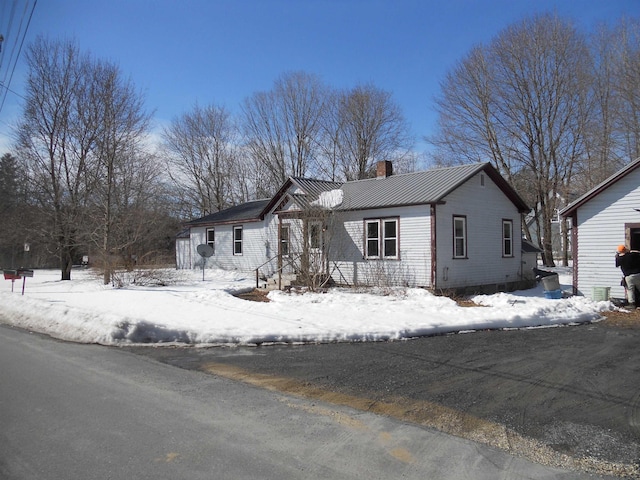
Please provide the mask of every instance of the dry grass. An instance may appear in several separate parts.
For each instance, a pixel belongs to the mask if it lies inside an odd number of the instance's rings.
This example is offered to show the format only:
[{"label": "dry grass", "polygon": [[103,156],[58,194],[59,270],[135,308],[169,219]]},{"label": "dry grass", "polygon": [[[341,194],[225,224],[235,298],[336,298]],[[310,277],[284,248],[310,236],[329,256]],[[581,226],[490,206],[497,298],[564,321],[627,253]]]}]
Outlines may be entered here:
[{"label": "dry grass", "polygon": [[268,292],[263,290],[255,289],[251,291],[234,295],[238,298],[245,300],[259,302],[270,302],[269,298],[267,296]]},{"label": "dry grass", "polygon": [[632,311],[613,311],[603,312],[602,315],[606,318],[605,323],[612,326],[623,328],[640,329],[640,308]]}]

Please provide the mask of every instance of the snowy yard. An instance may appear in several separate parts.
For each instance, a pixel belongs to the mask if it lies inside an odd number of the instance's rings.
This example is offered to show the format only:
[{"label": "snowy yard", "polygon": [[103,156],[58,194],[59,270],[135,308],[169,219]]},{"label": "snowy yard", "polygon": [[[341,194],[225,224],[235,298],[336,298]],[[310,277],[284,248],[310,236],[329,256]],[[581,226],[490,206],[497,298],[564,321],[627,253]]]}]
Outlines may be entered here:
[{"label": "snowy yard", "polygon": [[[33,278],[26,278],[25,295],[21,295],[22,280],[16,280],[13,294],[10,280],[0,284],[0,321],[65,340],[111,345],[145,343],[193,344],[197,345],[228,344],[246,345],[279,342],[341,342],[397,340],[432,334],[490,329],[550,326],[599,320],[601,312],[615,308],[608,302],[595,302],[583,297],[573,297],[557,300],[544,298],[542,286],[530,290],[472,297],[473,301],[483,307],[463,307],[447,297],[435,296],[422,289],[400,289],[376,293],[363,293],[345,289],[333,289],[326,293],[289,294],[277,291],[269,293],[269,303],[250,302],[233,295],[253,289],[255,281],[251,275],[207,269],[204,282],[201,271],[168,271],[174,280],[170,286],[136,287],[117,289],[107,286],[90,270],[73,270],[71,281],[60,282],[60,271],[36,270]],[[571,291],[571,278],[568,270],[559,269],[562,290]]]}]

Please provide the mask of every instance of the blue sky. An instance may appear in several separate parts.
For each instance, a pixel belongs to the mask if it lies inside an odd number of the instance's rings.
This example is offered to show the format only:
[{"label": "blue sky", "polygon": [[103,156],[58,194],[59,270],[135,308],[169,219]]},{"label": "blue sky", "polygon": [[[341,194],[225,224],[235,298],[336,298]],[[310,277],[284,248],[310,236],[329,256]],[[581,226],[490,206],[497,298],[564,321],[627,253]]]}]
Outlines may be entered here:
[{"label": "blue sky", "polygon": [[[425,150],[419,139],[433,131],[436,118],[432,101],[445,74],[475,45],[488,42],[507,26],[529,15],[550,11],[575,22],[579,28],[590,29],[599,22],[616,21],[621,15],[640,17],[640,0],[439,0],[47,0],[38,0],[25,40],[26,45],[38,35],[76,40],[82,50],[118,64],[123,72],[145,94],[147,108],[154,113],[154,126],[156,130],[197,103],[222,105],[237,113],[243,99],[256,92],[270,89],[277,77],[286,72],[300,70],[319,75],[329,86],[349,88],[361,83],[371,83],[391,93],[405,115],[417,140],[417,151]],[[0,81],[7,85],[10,47],[15,44],[22,10],[35,0],[1,0],[0,5],[0,31],[5,37],[0,65]],[[26,71],[23,54],[17,61],[9,92],[0,113],[0,155],[8,150],[7,136],[20,111]],[[21,14],[10,15],[11,7]]]}]

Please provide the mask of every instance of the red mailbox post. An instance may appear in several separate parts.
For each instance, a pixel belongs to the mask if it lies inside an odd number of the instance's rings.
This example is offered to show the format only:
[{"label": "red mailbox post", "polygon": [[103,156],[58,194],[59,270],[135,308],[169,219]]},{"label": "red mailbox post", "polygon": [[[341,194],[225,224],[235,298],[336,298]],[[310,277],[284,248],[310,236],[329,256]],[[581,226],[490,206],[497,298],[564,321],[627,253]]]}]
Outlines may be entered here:
[{"label": "red mailbox post", "polygon": [[22,295],[24,295],[26,280],[27,277],[33,277],[34,273],[32,269],[19,269],[17,270],[3,270],[5,280],[11,280],[11,291],[14,292],[14,284],[15,280],[23,279],[22,291]]}]

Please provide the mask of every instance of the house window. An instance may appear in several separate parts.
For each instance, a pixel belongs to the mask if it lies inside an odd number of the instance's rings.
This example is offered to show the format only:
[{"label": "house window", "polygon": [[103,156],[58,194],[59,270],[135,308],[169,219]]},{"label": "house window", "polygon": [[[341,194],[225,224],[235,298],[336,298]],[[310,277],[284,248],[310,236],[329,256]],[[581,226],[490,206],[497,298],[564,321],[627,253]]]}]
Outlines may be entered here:
[{"label": "house window", "polygon": [[454,254],[454,258],[467,258],[467,241],[466,220],[466,216],[453,216],[453,234]]},{"label": "house window", "polygon": [[290,238],[290,230],[289,225],[281,225],[280,230],[280,256],[289,256]]},{"label": "house window", "polygon": [[242,255],[243,251],[243,230],[242,226],[233,226],[233,255]]},{"label": "house window", "polygon": [[322,245],[322,224],[318,222],[311,222],[309,226],[308,234],[309,246],[311,250],[320,250]]},{"label": "house window", "polygon": [[366,220],[366,258],[379,258],[380,227],[378,219],[374,221]]},{"label": "house window", "polygon": [[513,220],[503,220],[502,223],[503,253],[503,257],[513,257]]},{"label": "house window", "polygon": [[213,250],[214,254],[215,252],[215,228],[211,228],[206,230],[206,244],[210,246]]},{"label": "house window", "polygon": [[365,221],[365,244],[366,258],[371,259],[381,258],[390,259],[398,259],[398,218],[392,219],[374,219]]},{"label": "house window", "polygon": [[397,258],[397,243],[398,239],[397,224],[397,219],[390,220],[383,220],[384,244],[384,258]]}]

